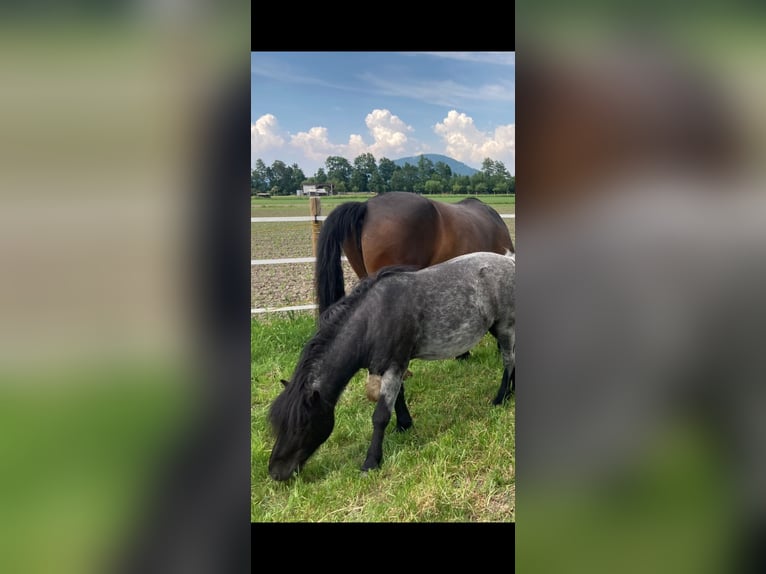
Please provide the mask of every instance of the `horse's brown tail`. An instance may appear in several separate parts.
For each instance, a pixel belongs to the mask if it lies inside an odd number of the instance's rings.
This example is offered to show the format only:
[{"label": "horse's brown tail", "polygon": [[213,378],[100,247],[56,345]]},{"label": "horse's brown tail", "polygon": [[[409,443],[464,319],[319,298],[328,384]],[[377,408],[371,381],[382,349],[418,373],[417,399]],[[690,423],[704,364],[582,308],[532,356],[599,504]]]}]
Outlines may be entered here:
[{"label": "horse's brown tail", "polygon": [[315,283],[317,300],[320,313],[345,295],[344,282],[341,260],[341,246],[348,237],[353,234],[356,238],[358,250],[361,254],[361,231],[367,209],[366,202],[350,202],[339,205],[331,212],[323,224],[317,243],[317,252],[315,268]]}]

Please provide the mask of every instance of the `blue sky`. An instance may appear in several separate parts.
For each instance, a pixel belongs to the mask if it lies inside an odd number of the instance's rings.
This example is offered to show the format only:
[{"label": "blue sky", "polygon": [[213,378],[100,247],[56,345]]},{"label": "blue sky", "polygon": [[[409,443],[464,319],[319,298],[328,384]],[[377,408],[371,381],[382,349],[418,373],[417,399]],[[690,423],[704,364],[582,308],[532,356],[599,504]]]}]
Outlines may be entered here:
[{"label": "blue sky", "polygon": [[279,159],[290,165],[296,163],[311,177],[330,155],[344,156],[351,162],[360,154],[370,152],[378,161],[382,156],[391,159],[423,153],[444,154],[479,169],[485,156],[503,162],[511,173],[515,173],[515,52],[251,52],[251,168],[259,157],[268,165]]}]

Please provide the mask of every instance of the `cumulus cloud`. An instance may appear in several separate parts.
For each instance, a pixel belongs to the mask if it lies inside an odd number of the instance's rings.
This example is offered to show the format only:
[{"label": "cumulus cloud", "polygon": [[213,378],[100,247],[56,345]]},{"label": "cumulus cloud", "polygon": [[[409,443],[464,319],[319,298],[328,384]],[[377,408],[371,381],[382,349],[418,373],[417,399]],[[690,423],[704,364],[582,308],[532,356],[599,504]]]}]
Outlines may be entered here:
[{"label": "cumulus cloud", "polygon": [[330,141],[328,131],[326,127],[312,127],[306,132],[301,132],[291,137],[291,145],[301,150],[305,156],[311,159],[319,161],[324,161],[328,156],[335,155],[340,155],[344,146],[334,144]]},{"label": "cumulus cloud", "polygon": [[365,117],[365,122],[373,141],[368,144],[360,134],[350,134],[347,144],[334,144],[330,140],[327,128],[323,127],[313,127],[306,132],[301,132],[291,137],[291,145],[301,150],[306,157],[322,161],[332,155],[339,155],[348,158],[354,158],[364,153],[371,153],[378,159],[382,157],[390,157],[405,153],[408,142],[407,133],[414,129],[387,109],[375,109]]},{"label": "cumulus cloud", "polygon": [[445,151],[447,155],[461,161],[476,165],[481,163],[487,157],[503,162],[508,169],[512,171],[515,164],[515,124],[509,124],[496,127],[494,132],[483,132],[476,127],[472,118],[464,113],[459,113],[455,110],[451,110],[441,123],[437,123],[434,127],[434,132],[444,140],[446,147]]},{"label": "cumulus cloud", "polygon": [[358,156],[369,151],[369,146],[364,141],[361,135],[356,134],[352,134],[349,139],[348,145],[344,146],[343,153],[339,154],[347,158],[351,161]]},{"label": "cumulus cloud", "polygon": [[[364,117],[369,136],[350,134],[345,142],[336,143],[332,141],[327,127],[315,126],[295,134],[289,134],[280,129],[277,119],[272,113],[261,116],[251,127],[251,158],[264,157],[267,164],[273,159],[284,159],[284,147],[289,144],[298,154],[296,161],[312,173],[315,167],[306,168],[305,163],[322,165],[328,156],[343,156],[351,161],[363,153],[370,153],[378,160],[383,157],[393,158],[432,151],[423,143],[412,139],[413,128],[387,109],[374,109]],[[503,162],[510,172],[515,173],[515,124],[499,125],[493,131],[483,132],[477,128],[472,117],[452,109],[442,121],[434,126],[434,132],[444,141],[444,148],[439,152],[477,167],[487,157]]]},{"label": "cumulus cloud", "polygon": [[369,151],[377,158],[395,156],[404,152],[408,141],[407,132],[413,131],[412,127],[406,124],[397,116],[385,109],[375,109],[365,117],[365,122],[374,141],[369,147]]},{"label": "cumulus cloud", "polygon": [[277,119],[273,114],[266,114],[257,119],[254,124],[251,124],[251,151],[256,152],[274,149],[272,148],[280,147],[285,143],[285,139],[280,135],[280,130]]}]

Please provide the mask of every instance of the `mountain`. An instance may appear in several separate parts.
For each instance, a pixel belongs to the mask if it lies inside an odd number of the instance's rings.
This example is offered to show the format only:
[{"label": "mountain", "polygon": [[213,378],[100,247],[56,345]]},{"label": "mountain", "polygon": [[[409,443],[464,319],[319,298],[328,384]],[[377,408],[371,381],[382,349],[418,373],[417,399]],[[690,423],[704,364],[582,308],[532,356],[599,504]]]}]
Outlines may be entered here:
[{"label": "mountain", "polygon": [[[421,154],[426,158],[431,160],[435,164],[440,161],[448,165],[451,169],[453,174],[470,176],[479,171],[459,161],[444,155],[438,154]],[[408,163],[416,167],[417,167],[420,156],[413,156],[392,160],[392,162],[401,167]]]}]

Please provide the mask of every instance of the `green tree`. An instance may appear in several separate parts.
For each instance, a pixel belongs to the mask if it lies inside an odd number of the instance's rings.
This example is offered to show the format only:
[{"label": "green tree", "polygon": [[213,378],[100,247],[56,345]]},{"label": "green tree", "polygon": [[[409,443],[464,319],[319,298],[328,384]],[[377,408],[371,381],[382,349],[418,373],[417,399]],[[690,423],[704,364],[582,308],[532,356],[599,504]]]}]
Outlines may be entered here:
[{"label": "green tree", "polygon": [[376,169],[376,172],[373,174],[369,184],[370,191],[377,193],[384,193],[388,191],[388,187],[380,174]]},{"label": "green tree", "polygon": [[336,191],[341,192],[345,192],[350,188],[350,184],[353,168],[347,159],[339,156],[331,156],[326,159],[325,164],[327,171],[327,178],[334,183]]},{"label": "green tree", "polygon": [[400,168],[391,160],[384,157],[379,160],[378,165],[378,173],[383,182],[385,187],[385,191],[391,190],[390,183],[391,185],[391,179],[395,171]]},{"label": "green tree", "polygon": [[354,159],[353,168],[351,179],[352,183],[352,187],[357,188],[361,192],[365,192],[370,191],[370,183],[374,175],[377,174],[377,166],[374,156],[370,153],[364,153]]},{"label": "green tree", "polygon": [[418,172],[416,167],[408,163],[401,167],[397,167],[392,176],[390,186],[390,191],[402,191],[413,192],[415,184],[417,180]]},{"label": "green tree", "polygon": [[481,171],[484,175],[487,181],[494,175],[495,175],[496,171],[495,161],[490,158],[485,158],[482,163]]},{"label": "green tree", "polygon": [[269,188],[269,176],[268,169],[261,158],[256,160],[255,168],[251,172],[251,194],[266,192]]},{"label": "green tree", "polygon": [[452,171],[449,165],[441,161],[437,161],[434,167],[435,172],[439,179],[440,179],[444,182],[449,182],[453,175]]},{"label": "green tree", "polygon": [[417,170],[418,168],[418,178],[424,187],[424,185],[427,180],[431,179],[435,172],[434,164],[432,160],[423,155],[420,155],[418,161]]},{"label": "green tree", "polygon": [[337,194],[341,194],[346,193],[349,191],[349,187],[344,182],[334,183],[333,181],[333,192]]},{"label": "green tree", "polygon": [[275,160],[271,166],[271,175],[272,195],[288,195],[291,185],[291,174],[286,164],[280,160]]},{"label": "green tree", "polygon": [[508,181],[499,181],[494,183],[492,189],[492,193],[497,194],[505,194],[509,193],[510,189],[510,185]]},{"label": "green tree", "polygon": [[444,189],[443,183],[441,180],[429,179],[424,184],[424,192],[428,194],[433,194],[442,193]]},{"label": "green tree", "polygon": [[294,194],[296,190],[300,189],[306,180],[305,174],[298,165],[297,163],[293,163],[288,169],[289,179],[289,183],[288,194]]},{"label": "green tree", "polygon": [[511,189],[515,189],[515,185],[512,177],[502,162],[493,160],[486,157],[482,163],[481,179],[487,186],[488,191],[495,193],[509,193]]}]

